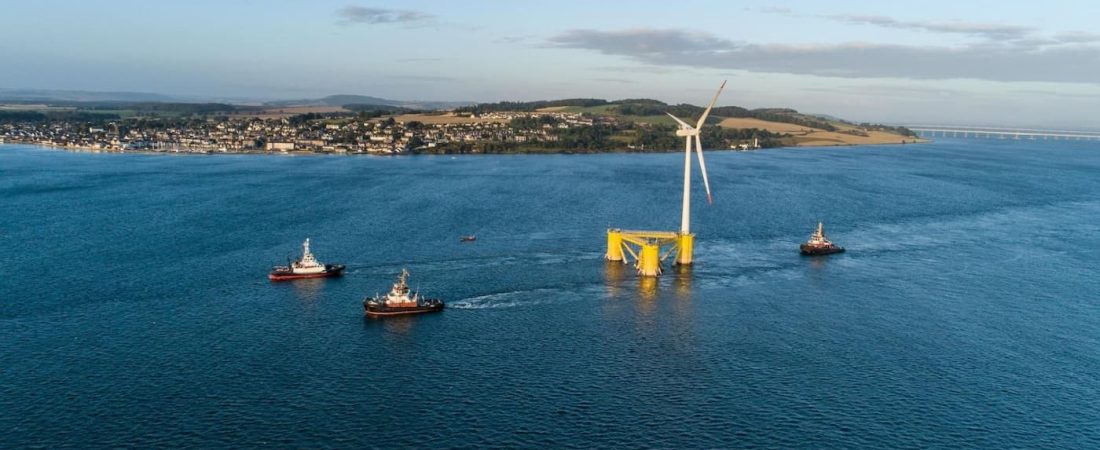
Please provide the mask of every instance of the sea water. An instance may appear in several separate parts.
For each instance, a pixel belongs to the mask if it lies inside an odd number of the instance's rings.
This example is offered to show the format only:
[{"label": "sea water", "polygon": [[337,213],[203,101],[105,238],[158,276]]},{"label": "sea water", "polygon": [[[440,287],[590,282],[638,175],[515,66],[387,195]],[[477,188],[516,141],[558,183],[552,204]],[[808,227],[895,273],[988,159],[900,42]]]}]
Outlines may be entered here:
[{"label": "sea water", "polygon": [[[639,279],[630,266],[603,262],[606,228],[676,230],[680,220],[682,154],[373,157],[185,156],[81,153],[15,145],[0,148],[0,448],[139,447],[517,447],[540,448],[645,447],[945,447],[1099,447],[1100,439],[1100,147],[1096,143],[970,139],[916,145],[707,152],[714,205],[707,205],[696,168],[692,206],[696,265],[687,271],[668,266],[660,279]],[[447,301],[448,309],[438,314],[380,320],[364,318],[361,299],[387,290],[403,267],[410,269],[412,288]],[[348,264],[345,278],[272,284],[265,277],[271,266],[297,257],[307,236],[321,262]],[[800,257],[798,248],[818,223],[848,253],[819,258]]]}]

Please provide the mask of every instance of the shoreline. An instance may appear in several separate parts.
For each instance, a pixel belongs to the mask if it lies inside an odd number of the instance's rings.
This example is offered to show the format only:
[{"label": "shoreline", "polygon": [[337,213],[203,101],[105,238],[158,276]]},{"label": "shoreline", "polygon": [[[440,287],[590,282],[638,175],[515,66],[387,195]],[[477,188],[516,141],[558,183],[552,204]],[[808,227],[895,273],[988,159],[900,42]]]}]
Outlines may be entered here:
[{"label": "shoreline", "polygon": [[809,143],[803,144],[797,144],[788,146],[778,147],[776,148],[812,148],[835,147],[855,147],[878,146],[891,146],[914,145],[936,142],[934,140],[922,138],[912,138],[914,139],[911,141],[872,143],[846,143],[824,144]]},{"label": "shoreline", "polygon": [[[546,149],[546,151],[494,152],[451,153],[447,152],[420,152],[412,151],[388,153],[384,152],[336,152],[314,151],[266,151],[262,150],[234,151],[211,150],[181,147],[175,147],[170,150],[126,149],[117,149],[70,145],[61,145],[37,142],[5,141],[0,142],[0,146],[9,145],[23,145],[49,149],[86,153],[125,154],[160,155],[248,155],[271,156],[366,156],[388,157],[403,156],[443,156],[514,155],[583,155],[606,154],[661,154],[678,153],[683,150],[676,149],[649,151],[640,151],[628,148],[599,151],[576,151],[568,149]],[[799,144],[752,149],[707,149],[706,152],[751,152],[763,150],[814,148],[885,146],[896,146],[922,144],[934,142],[930,139],[914,138],[912,142],[862,143],[808,144],[810,145]]]}]

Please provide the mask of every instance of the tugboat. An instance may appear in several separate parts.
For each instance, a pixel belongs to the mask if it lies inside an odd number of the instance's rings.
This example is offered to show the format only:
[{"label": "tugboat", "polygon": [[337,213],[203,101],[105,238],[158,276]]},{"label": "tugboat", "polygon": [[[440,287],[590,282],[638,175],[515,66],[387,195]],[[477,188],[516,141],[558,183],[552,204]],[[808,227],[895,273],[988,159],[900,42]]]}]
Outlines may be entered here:
[{"label": "tugboat", "polygon": [[438,312],[444,310],[444,302],[439,299],[420,298],[419,293],[410,294],[410,290],[407,284],[409,273],[405,268],[389,293],[384,296],[367,297],[363,302],[365,312],[367,316],[376,317],[426,313],[431,312]]},{"label": "tugboat", "polygon": [[810,256],[825,255],[845,252],[844,248],[836,245],[829,241],[823,232],[823,225],[820,221],[817,228],[808,241],[800,245],[800,250],[801,254]]},{"label": "tugboat", "polygon": [[323,264],[317,261],[314,256],[310,251],[310,241],[307,237],[303,244],[303,257],[297,261],[291,262],[286,266],[275,266],[269,274],[270,281],[285,281],[299,279],[336,277],[342,275],[345,268],[345,265],[333,264]]}]

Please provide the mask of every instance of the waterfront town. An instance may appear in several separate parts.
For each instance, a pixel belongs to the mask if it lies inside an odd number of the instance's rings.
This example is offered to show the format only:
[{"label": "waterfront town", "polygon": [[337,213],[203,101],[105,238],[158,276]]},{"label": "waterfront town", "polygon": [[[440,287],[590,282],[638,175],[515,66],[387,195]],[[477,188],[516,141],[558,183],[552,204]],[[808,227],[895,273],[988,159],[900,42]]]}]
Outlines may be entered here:
[{"label": "waterfront town", "polygon": [[483,141],[511,142],[544,141],[557,140],[551,129],[593,125],[593,119],[581,117],[577,114],[551,113],[537,115],[554,118],[551,125],[530,129],[511,128],[508,122],[518,114],[493,113],[480,121],[426,124],[418,121],[376,120],[358,120],[354,118],[325,118],[306,116],[277,119],[212,117],[196,121],[122,120],[93,125],[80,122],[25,122],[0,125],[0,138],[9,143],[23,143],[88,150],[212,153],[297,152],[332,153],[368,153],[391,154],[455,143]]},{"label": "waterfront town", "polygon": [[[501,153],[563,150],[590,151],[641,151],[677,148],[675,140],[666,145],[668,138],[675,139],[670,126],[629,122],[613,117],[567,112],[509,112],[475,114],[446,112],[366,118],[362,115],[304,114],[279,118],[265,118],[253,116],[199,116],[187,118],[135,117],[110,120],[12,120],[0,122],[0,142],[30,144],[92,151],[190,153],[322,153],[345,154],[458,153]],[[761,130],[738,140],[723,139],[722,147],[747,149],[759,146],[758,136],[763,139],[774,135]]]}]

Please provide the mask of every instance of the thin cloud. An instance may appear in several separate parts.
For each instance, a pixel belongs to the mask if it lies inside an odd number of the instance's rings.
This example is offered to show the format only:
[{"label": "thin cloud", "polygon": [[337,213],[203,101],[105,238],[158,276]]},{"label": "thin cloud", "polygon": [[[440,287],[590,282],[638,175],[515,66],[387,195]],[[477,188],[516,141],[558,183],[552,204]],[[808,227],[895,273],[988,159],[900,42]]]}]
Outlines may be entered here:
[{"label": "thin cloud", "polygon": [[1100,43],[1100,34],[1080,31],[1067,31],[1047,37],[1037,35],[1037,29],[1033,27],[1009,24],[983,23],[960,21],[914,21],[900,20],[889,16],[850,14],[816,15],[802,14],[785,7],[745,8],[747,11],[801,18],[816,18],[856,25],[868,25],[891,29],[924,31],[934,33],[967,35],[984,39],[985,43],[978,43],[974,45],[1001,45],[1027,49],[1064,45]]},{"label": "thin cloud", "polygon": [[886,16],[864,15],[834,15],[827,17],[833,20],[854,24],[862,24],[897,29],[919,30],[933,32],[971,35],[991,39],[1018,39],[1026,37],[1034,32],[1033,28],[1024,26],[1001,24],[994,24],[959,22],[905,21],[899,20]]},{"label": "thin cloud", "polygon": [[550,46],[573,48],[590,48],[611,54],[644,55],[658,55],[672,53],[713,52],[729,48],[733,42],[706,34],[672,29],[660,29],[638,28],[619,31],[604,31],[579,29],[567,31],[551,38],[549,42]]},{"label": "thin cloud", "polygon": [[917,98],[951,98],[970,97],[975,96],[973,92],[964,90],[933,87],[915,86],[907,84],[860,84],[858,85],[844,85],[832,87],[816,87],[800,89],[809,92],[831,92],[849,95],[866,95],[886,97]]},{"label": "thin cloud", "polygon": [[782,6],[766,6],[764,7],[748,8],[744,8],[745,11],[751,12],[755,12],[767,14],[794,15],[794,12],[791,8]]},{"label": "thin cloud", "polygon": [[767,45],[737,42],[707,34],[675,29],[634,29],[615,31],[580,29],[565,32],[549,38],[548,43],[552,47],[589,50],[608,55],[623,57],[649,65],[695,67],[849,78],[960,79],[973,79],[1010,82],[1033,81],[1085,83],[1092,84],[1100,83],[1100,48],[1089,46],[1064,46],[1023,49],[1017,46],[986,46],[948,47],[855,43],[816,45]]},{"label": "thin cloud", "polygon": [[1091,43],[1100,42],[1100,34],[1076,31],[1072,31],[1059,34],[1054,36],[1053,39],[1059,43]]},{"label": "thin cloud", "polygon": [[682,72],[682,69],[660,66],[622,65],[620,66],[611,66],[597,67],[596,69],[601,71],[618,72],[641,73],[662,75],[677,72]]},{"label": "thin cloud", "polygon": [[430,82],[440,82],[455,81],[459,78],[448,76],[418,75],[394,75],[387,78],[390,78],[404,80],[408,80]]},{"label": "thin cloud", "polygon": [[1067,92],[1043,89],[1022,89],[1014,91],[1014,93],[1027,95],[1046,96],[1061,97],[1080,100],[1083,99],[1095,99],[1100,98],[1100,93]]},{"label": "thin cloud", "polygon": [[596,78],[593,80],[597,81],[609,83],[626,84],[634,84],[639,83],[635,80],[620,78],[606,77],[604,78]]},{"label": "thin cloud", "polygon": [[423,12],[408,10],[398,10],[356,6],[346,6],[337,10],[336,14],[341,24],[411,24],[427,22],[433,20],[434,16]]},{"label": "thin cloud", "polygon": [[396,62],[437,62],[446,60],[451,58],[433,57],[408,57],[404,58],[397,58],[393,60]]}]

